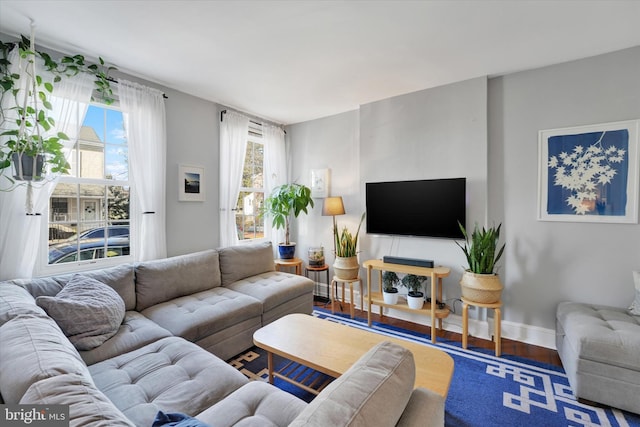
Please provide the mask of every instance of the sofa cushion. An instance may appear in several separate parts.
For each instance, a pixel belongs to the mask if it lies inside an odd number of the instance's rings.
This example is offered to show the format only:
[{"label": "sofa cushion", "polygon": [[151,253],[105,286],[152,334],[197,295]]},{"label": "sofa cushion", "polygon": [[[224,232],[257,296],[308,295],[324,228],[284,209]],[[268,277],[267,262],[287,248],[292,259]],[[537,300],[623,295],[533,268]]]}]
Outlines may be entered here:
[{"label": "sofa cushion", "polygon": [[635,291],[634,295],[635,297],[629,309],[632,315],[640,315],[640,271],[632,271],[634,281]]},{"label": "sofa cushion", "polygon": [[40,380],[67,373],[84,376],[91,381],[87,368],[76,349],[65,336],[53,319],[45,316],[25,315],[20,315],[0,326],[0,393],[6,403],[18,403],[31,385]]},{"label": "sofa cushion", "polygon": [[[91,270],[82,272],[83,276],[88,277],[110,286],[120,295],[124,302],[126,311],[135,309],[136,300],[134,281],[134,269],[132,264],[124,264],[113,267],[95,270]],[[31,294],[35,297],[42,296],[55,296],[66,284],[72,280],[76,273],[43,278],[21,279],[11,281],[11,283],[24,287]]]},{"label": "sofa cushion", "polygon": [[323,427],[361,426],[366,427],[375,425],[382,426],[396,426],[411,396],[415,380],[415,367],[413,355],[409,350],[399,345],[386,341],[375,346],[364,355],[348,370],[324,389],[303,411],[290,425],[290,427],[312,426]]},{"label": "sofa cushion", "polygon": [[248,382],[245,376],[225,362],[194,344],[177,337],[169,337],[157,341],[134,351],[91,365],[89,369],[96,385],[134,424],[150,426],[158,411],[183,413],[193,416],[205,410]]},{"label": "sofa cushion", "polygon": [[260,317],[262,310],[260,302],[248,296],[223,287],[217,287],[210,290],[174,299],[165,303],[155,305],[142,311],[144,315],[173,334],[194,342],[251,318]]},{"label": "sofa cushion", "polygon": [[599,305],[584,304],[571,302],[562,302],[557,309],[557,319],[565,335],[565,339],[579,358],[630,369],[640,371],[639,357],[640,353],[640,316],[633,316],[625,309]]},{"label": "sofa cushion", "polygon": [[445,424],[445,397],[433,391],[423,388],[415,388],[409,401],[396,427],[412,427],[416,426],[425,427],[443,427]]},{"label": "sofa cushion", "polygon": [[308,295],[310,303],[312,303],[312,295],[314,286],[314,282],[306,277],[277,271],[271,271],[241,279],[226,286],[230,289],[248,295],[261,301],[263,305],[263,312],[267,312],[284,303],[303,295]]},{"label": "sofa cushion", "polygon": [[235,281],[262,273],[275,270],[273,251],[271,242],[263,242],[265,243],[231,246],[218,249],[220,258],[220,266],[222,282],[222,286],[227,286]]},{"label": "sofa cushion", "polygon": [[270,384],[259,381],[251,381],[234,392],[223,400],[195,417],[215,427],[229,427],[237,425],[268,427],[287,426],[303,411],[307,404],[303,401],[291,394],[281,390]]},{"label": "sofa cushion", "polygon": [[69,426],[95,427],[118,427],[123,426],[130,427],[134,426],[93,383],[83,376],[75,374],[62,374],[33,383],[26,392],[19,404],[50,405],[69,405]]},{"label": "sofa cushion", "polygon": [[207,424],[202,422],[195,418],[185,414],[173,412],[174,413],[165,413],[160,410],[157,414],[151,427],[212,427]]},{"label": "sofa cushion", "polygon": [[214,288],[220,285],[220,272],[218,252],[214,250],[203,251],[164,259],[149,261],[136,264],[135,268],[136,280],[136,310],[141,311],[156,304],[162,303],[175,298]]},{"label": "sofa cushion", "polygon": [[113,288],[94,279],[78,274],[54,297],[48,296],[40,296],[36,298],[36,303],[46,311],[58,324],[73,344],[80,350],[89,350],[102,344],[117,332],[124,318],[125,310],[125,305],[123,300]]},{"label": "sofa cushion", "polygon": [[138,312],[132,311],[127,311],[123,321],[115,335],[110,338],[101,345],[93,349],[79,352],[86,364],[90,365],[142,347],[159,339],[171,336],[173,335],[168,331]]},{"label": "sofa cushion", "polygon": [[0,285],[0,325],[21,314],[47,315],[46,314],[43,309],[37,306],[34,298],[26,289],[8,282],[2,282]]}]

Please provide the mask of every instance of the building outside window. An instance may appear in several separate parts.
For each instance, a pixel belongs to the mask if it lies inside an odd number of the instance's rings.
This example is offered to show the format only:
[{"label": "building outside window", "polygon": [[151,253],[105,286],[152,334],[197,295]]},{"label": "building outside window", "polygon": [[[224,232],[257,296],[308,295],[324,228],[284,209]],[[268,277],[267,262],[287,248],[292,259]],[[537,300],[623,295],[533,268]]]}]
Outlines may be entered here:
[{"label": "building outside window", "polygon": [[71,169],[69,174],[62,175],[49,200],[48,236],[48,265],[129,256],[131,252],[130,241],[130,195],[128,148],[122,112],[114,108],[92,103],[87,110],[77,142],[72,151],[70,159]]},{"label": "building outside window", "polygon": [[261,126],[250,121],[248,140],[244,162],[242,182],[236,207],[236,224],[239,240],[244,241],[264,238],[264,219],[260,214],[260,210],[263,205],[265,197],[264,180],[264,144],[262,138]]}]

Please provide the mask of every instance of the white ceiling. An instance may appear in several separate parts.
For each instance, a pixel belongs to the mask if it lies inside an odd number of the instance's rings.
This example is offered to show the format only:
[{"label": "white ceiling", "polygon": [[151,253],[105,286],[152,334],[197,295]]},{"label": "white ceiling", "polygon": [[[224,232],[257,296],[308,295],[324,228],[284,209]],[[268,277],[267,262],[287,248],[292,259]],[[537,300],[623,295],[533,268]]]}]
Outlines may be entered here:
[{"label": "white ceiling", "polygon": [[107,1],[103,0],[65,1],[0,0],[0,31],[9,35],[30,34],[30,19],[36,23],[36,42],[42,46],[73,54],[80,53],[90,58],[102,57],[126,73],[283,124],[295,123],[355,109],[362,104],[402,94],[485,75],[494,76],[595,55],[640,45],[640,1],[553,0],[339,1],[209,1],[203,0]]}]

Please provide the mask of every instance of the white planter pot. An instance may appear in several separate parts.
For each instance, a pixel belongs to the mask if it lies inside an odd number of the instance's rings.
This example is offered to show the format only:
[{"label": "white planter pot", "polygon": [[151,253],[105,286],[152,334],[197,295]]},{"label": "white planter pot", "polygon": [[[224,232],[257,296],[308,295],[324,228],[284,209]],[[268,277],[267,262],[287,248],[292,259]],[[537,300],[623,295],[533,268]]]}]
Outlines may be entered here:
[{"label": "white planter pot", "polygon": [[333,265],[334,269],[334,275],[340,279],[354,279],[358,278],[359,272],[359,266],[357,256],[351,257],[336,257]]},{"label": "white planter pot", "polygon": [[398,300],[399,293],[397,291],[392,293],[383,291],[383,298],[385,303],[388,304],[393,304],[393,305],[397,304]]},{"label": "white planter pot", "polygon": [[407,295],[407,301],[409,308],[414,309],[420,309],[423,307],[424,301],[424,295],[416,296]]}]

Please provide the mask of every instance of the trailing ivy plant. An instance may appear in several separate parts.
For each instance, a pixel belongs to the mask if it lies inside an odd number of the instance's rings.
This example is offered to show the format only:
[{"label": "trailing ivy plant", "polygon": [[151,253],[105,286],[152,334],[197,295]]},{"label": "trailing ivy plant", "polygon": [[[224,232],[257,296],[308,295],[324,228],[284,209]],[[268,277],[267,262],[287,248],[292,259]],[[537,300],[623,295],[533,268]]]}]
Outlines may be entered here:
[{"label": "trailing ivy plant", "polygon": [[[97,99],[107,104],[113,103],[114,95],[110,83],[109,73],[117,68],[105,64],[103,59],[99,57],[99,64],[87,62],[83,55],[65,56],[58,59],[52,58],[49,54],[35,50],[33,41],[22,35],[20,41],[4,43],[0,40],[0,86],[2,90],[0,97],[0,136],[3,140],[0,146],[0,173],[14,185],[15,182],[10,173],[5,173],[5,169],[10,168],[14,159],[19,159],[17,178],[22,178],[21,162],[22,156],[42,156],[44,165],[53,173],[68,173],[70,166],[66,159],[63,142],[70,139],[64,132],[49,133],[57,125],[51,114],[52,106],[51,99],[56,83],[81,73],[88,73],[94,76],[95,92]],[[26,64],[23,74],[12,72],[12,64],[9,57],[13,49],[18,49],[19,59]],[[53,76],[53,81],[47,81],[35,71],[35,62],[42,60],[45,70]],[[26,87],[24,92],[20,90],[21,85]],[[10,101],[4,97],[14,97]]]},{"label": "trailing ivy plant", "polygon": [[458,223],[465,239],[464,247],[457,242],[456,243],[463,251],[466,257],[468,264],[468,270],[477,274],[493,274],[496,264],[502,255],[505,248],[505,243],[498,251],[498,245],[500,236],[501,224],[497,227],[484,228],[480,229],[476,223],[473,231],[470,236],[462,224]]}]

